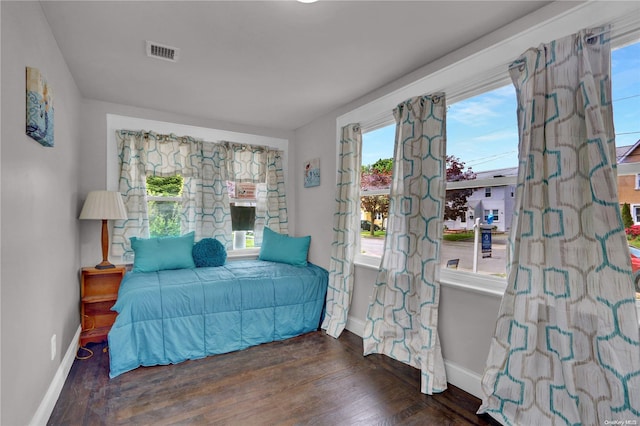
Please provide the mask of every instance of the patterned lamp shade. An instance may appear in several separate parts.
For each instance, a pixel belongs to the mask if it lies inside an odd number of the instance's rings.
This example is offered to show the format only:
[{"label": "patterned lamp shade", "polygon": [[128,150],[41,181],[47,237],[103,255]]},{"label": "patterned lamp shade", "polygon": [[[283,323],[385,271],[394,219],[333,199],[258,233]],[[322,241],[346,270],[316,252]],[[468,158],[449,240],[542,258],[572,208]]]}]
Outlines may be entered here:
[{"label": "patterned lamp shade", "polygon": [[123,219],[121,220],[127,219],[127,213],[121,194],[116,191],[91,191],[88,195],[79,217],[81,219],[89,219],[100,220],[104,219],[108,220]]}]

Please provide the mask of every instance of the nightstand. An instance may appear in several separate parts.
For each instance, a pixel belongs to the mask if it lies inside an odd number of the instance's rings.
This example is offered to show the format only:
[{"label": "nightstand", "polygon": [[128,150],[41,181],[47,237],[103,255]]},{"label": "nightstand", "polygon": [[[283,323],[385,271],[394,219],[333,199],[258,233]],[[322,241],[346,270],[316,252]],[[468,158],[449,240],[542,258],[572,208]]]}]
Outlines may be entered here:
[{"label": "nightstand", "polygon": [[93,267],[86,267],[81,269],[81,317],[82,331],[80,337],[80,346],[84,346],[90,342],[100,342],[105,341],[117,314],[110,309],[116,302],[121,281],[126,271],[126,266],[119,265],[114,268],[104,269],[97,269]]}]

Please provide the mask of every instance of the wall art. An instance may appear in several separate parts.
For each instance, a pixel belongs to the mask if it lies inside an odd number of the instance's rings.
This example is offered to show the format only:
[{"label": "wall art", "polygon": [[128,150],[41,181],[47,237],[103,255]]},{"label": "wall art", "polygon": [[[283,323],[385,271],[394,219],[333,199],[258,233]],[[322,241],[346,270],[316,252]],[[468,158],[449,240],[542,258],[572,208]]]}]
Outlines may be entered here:
[{"label": "wall art", "polygon": [[46,147],[54,147],[54,118],[53,95],[52,90],[38,69],[30,67],[26,67],[26,134],[41,144]]},{"label": "wall art", "polygon": [[306,161],[304,165],[304,188],[319,186],[320,184],[320,161],[319,157],[311,160]]}]

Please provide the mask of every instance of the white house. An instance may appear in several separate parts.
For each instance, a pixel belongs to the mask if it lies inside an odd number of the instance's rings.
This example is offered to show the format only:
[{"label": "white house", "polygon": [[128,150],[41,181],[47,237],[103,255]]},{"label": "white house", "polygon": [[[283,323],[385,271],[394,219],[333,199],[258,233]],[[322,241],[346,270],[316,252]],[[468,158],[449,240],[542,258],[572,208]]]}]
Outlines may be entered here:
[{"label": "white house", "polygon": [[[506,168],[476,172],[476,181],[482,182],[484,185],[480,187],[473,187],[474,181],[468,181],[469,185],[473,189],[473,193],[467,198],[468,209],[464,220],[459,219],[455,221],[446,221],[445,224],[449,229],[465,229],[469,230],[473,229],[476,218],[480,218],[481,223],[487,223],[489,215],[493,215],[493,220],[492,225],[500,232],[505,232],[509,231],[512,217],[515,198],[515,184],[499,182],[497,178],[515,178],[518,172],[518,168]],[[492,180],[496,181],[492,186]]]}]

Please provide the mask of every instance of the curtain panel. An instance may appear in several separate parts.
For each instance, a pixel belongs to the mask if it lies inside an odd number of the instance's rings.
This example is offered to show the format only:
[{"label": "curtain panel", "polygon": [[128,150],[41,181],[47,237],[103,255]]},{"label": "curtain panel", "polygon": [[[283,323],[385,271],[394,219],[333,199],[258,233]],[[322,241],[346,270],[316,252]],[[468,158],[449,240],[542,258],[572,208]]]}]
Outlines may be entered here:
[{"label": "curtain panel", "polygon": [[623,421],[640,422],[640,346],[629,255],[617,194],[616,162],[610,81],[610,48],[606,28],[575,34],[527,51],[509,68],[517,92],[520,160],[514,219],[509,240],[508,285],[502,301],[482,383],[484,397],[479,413],[487,413],[504,424],[532,425],[543,424],[600,425]]},{"label": "curtain panel", "polygon": [[283,166],[282,161],[283,151],[261,146],[224,142],[227,152],[226,170],[230,181],[237,183],[250,183],[255,184],[256,203],[256,212],[254,232],[255,246],[261,246],[264,227],[268,227],[277,233],[288,234],[288,214],[287,209]]},{"label": "curtain panel", "polygon": [[381,264],[374,286],[373,297],[368,310],[363,338],[364,344],[364,354],[381,353],[421,370],[421,392],[428,394],[444,391],[447,386],[443,359],[437,330],[440,287],[439,279],[440,247],[442,239],[446,176],[446,144],[445,125],[446,109],[444,93],[412,98],[401,104],[394,111],[396,122],[396,137],[394,151],[394,161],[387,232]]},{"label": "curtain panel", "polygon": [[338,338],[346,326],[352,296],[354,275],[354,260],[358,244],[360,229],[360,173],[362,157],[362,134],[359,124],[349,124],[341,129],[341,135],[339,151],[337,187],[335,196],[336,208],[333,218],[333,240],[331,251],[329,274],[329,282],[326,299],[326,310],[325,317],[321,326],[330,336]]},{"label": "curtain panel", "polygon": [[146,139],[145,132],[118,130],[116,136],[118,147],[120,167],[119,190],[122,195],[127,211],[128,220],[118,220],[114,221],[111,249],[113,255],[120,256],[131,249],[129,238],[133,236],[147,238],[149,237],[149,226],[146,195]]},{"label": "curtain panel", "polygon": [[256,246],[261,246],[263,235],[263,231],[265,226],[276,232],[284,234],[288,234],[288,217],[285,188],[284,173],[282,162],[282,150],[266,149],[265,182],[257,184],[256,189],[256,216],[254,232],[255,242]]},{"label": "curtain panel", "polygon": [[206,237],[216,237],[229,249],[231,248],[231,222],[229,208],[229,201],[226,184],[227,179],[226,172],[227,154],[224,145],[204,142],[187,136],[161,135],[151,132],[120,130],[115,133],[119,148],[120,171],[119,189],[123,197],[128,215],[128,220],[115,221],[112,242],[112,253],[119,256],[130,249],[130,236],[149,238],[149,227],[146,192],[146,176],[171,176],[179,173],[183,178],[183,185],[180,217],[182,233],[194,231],[196,241]]}]

